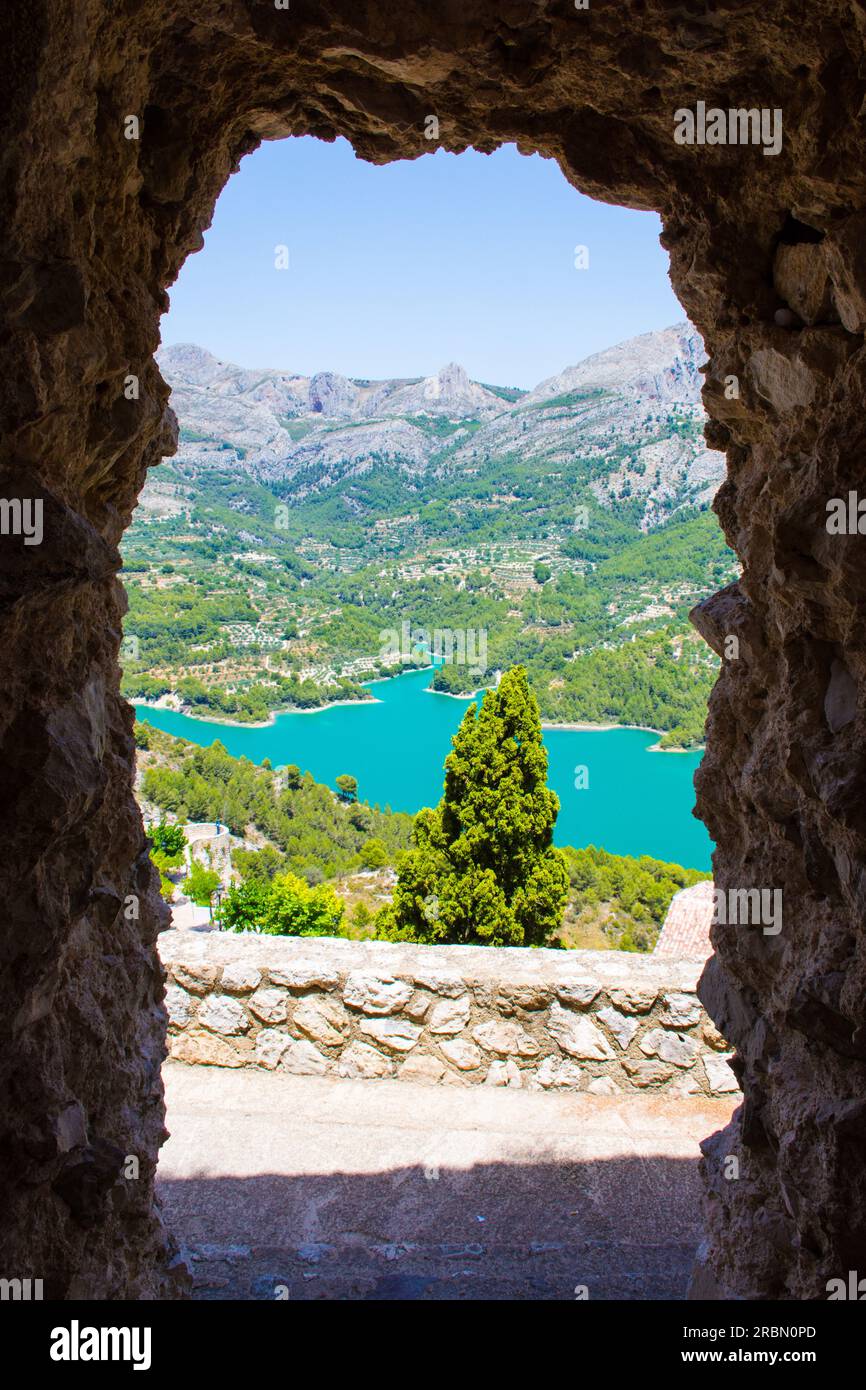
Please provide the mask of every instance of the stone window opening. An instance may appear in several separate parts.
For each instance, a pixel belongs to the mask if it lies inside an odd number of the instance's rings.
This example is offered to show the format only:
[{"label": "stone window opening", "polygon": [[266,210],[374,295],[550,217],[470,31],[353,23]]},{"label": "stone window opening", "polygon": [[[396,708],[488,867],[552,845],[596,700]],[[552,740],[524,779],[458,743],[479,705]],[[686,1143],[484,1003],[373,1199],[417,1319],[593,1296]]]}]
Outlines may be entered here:
[{"label": "stone window opening", "polygon": [[[90,24],[54,23],[45,6],[31,12],[9,72],[2,275],[5,315],[2,495],[42,500],[43,543],[3,547],[4,960],[2,986],[3,1188],[8,1197],[7,1268],[44,1279],[46,1297],[170,1297],[180,1289],[175,1254],[152,1197],[162,1136],[163,979],[155,948],[164,917],[132,793],[132,716],[117,692],[122,605],[117,546],[149,466],[172,448],[174,426],[154,356],[166,290],[200,237],[230,171],[259,140],[293,133],[344,134],[361,156],[380,162],[421,151],[425,119],[437,111],[447,148],[493,148],[507,139],[552,156],[582,192],[661,213],[674,287],[707,346],[707,439],[729,458],[716,510],[744,577],[702,605],[694,621],[717,654],[735,632],[743,659],[725,664],[712,699],[697,805],[717,845],[713,877],[724,891],[762,882],[782,891],[789,909],[778,937],[720,929],[699,993],[713,1021],[736,1049],[745,1103],[704,1157],[706,1241],[696,1282],[706,1297],[817,1298],[862,1261],[863,878],[861,562],[859,530],[832,535],[824,524],[829,501],[858,492],[863,451],[864,199],[859,107],[863,41],[851,11],[827,1],[798,14],[714,10],[702,16],[605,8],[479,6],[451,20],[414,3],[374,20],[340,0],[323,12],[246,5],[217,16],[162,2],[131,13],[96,3]],[[784,112],[784,141],[773,159],[756,146],[675,143],[672,114],[699,101]],[[738,1152],[749,1182],[725,1180],[724,1154]],[[139,1157],[139,1180],[119,1186],[126,1155]],[[130,894],[141,903],[136,920],[121,911]],[[129,374],[139,378],[138,397],[122,392]],[[741,394],[726,398],[724,381],[734,376]]]}]

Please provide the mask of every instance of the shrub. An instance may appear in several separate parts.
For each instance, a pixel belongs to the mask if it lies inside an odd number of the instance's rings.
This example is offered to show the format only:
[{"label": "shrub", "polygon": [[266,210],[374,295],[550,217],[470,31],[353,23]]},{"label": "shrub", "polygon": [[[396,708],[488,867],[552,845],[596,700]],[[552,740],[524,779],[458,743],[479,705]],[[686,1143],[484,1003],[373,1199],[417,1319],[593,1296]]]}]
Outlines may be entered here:
[{"label": "shrub", "polygon": [[312,887],[292,873],[279,874],[268,885],[252,880],[230,889],[223,903],[222,916],[224,929],[236,931],[251,930],[272,935],[311,936],[338,935],[345,906],[331,888],[323,885]]},{"label": "shrub", "polygon": [[149,832],[149,837],[155,850],[168,857],[173,867],[181,864],[187,841],[183,827],[179,824],[171,825],[162,820],[158,825],[152,826]]},{"label": "shrub", "polygon": [[183,890],[198,905],[209,906],[212,894],[221,884],[220,876],[215,870],[206,868],[194,859],[191,865],[190,873],[183,883]]},{"label": "shrub", "polygon": [[369,839],[361,848],[361,859],[365,868],[374,870],[382,867],[388,863],[388,855],[385,845],[376,837]]},{"label": "shrub", "polygon": [[178,866],[168,861],[168,857],[160,851],[151,851],[151,859],[160,876],[160,892],[165,901],[170,901],[174,895],[175,885],[168,875],[170,870]]}]

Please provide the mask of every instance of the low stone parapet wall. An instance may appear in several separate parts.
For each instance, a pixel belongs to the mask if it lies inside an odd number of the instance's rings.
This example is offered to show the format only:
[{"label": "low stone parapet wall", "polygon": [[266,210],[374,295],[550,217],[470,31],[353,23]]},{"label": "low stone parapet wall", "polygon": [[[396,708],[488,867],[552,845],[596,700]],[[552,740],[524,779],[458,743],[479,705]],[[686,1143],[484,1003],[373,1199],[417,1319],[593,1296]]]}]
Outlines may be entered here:
[{"label": "low stone parapet wall", "polygon": [[167,970],[171,1056],[181,1062],[232,1067],[251,1066],[349,1078],[400,1078],[429,1083],[582,1090],[597,1094],[657,1091],[678,1094],[726,1095],[738,1091],[725,1042],[709,1020],[694,991],[704,961],[678,961],[614,952],[414,945],[328,938],[296,938],[220,933],[195,934],[173,930],[160,937],[160,952]]}]

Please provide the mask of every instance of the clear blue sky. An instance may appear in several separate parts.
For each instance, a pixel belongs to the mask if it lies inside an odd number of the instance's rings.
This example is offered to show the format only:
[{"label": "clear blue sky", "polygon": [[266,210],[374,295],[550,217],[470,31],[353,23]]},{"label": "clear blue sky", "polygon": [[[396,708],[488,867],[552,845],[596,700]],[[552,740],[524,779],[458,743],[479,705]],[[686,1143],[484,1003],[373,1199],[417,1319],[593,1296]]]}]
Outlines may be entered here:
[{"label": "clear blue sky", "polygon": [[[527,388],[602,347],[685,318],[668,280],[668,257],[658,244],[658,216],[597,203],[570,188],[555,162],[504,147],[492,155],[437,153],[380,167],[358,160],[345,140],[330,144],[306,137],[265,144],[245,160],[220,197],[203,250],[189,258],[171,292],[171,307],[162,324],[164,343],[193,342],[232,362],[308,374],[329,369],[354,377],[425,376],[456,360],[477,380]],[[575,245],[589,248],[589,269],[575,270]],[[276,245],[288,246],[289,269],[275,269]]]}]

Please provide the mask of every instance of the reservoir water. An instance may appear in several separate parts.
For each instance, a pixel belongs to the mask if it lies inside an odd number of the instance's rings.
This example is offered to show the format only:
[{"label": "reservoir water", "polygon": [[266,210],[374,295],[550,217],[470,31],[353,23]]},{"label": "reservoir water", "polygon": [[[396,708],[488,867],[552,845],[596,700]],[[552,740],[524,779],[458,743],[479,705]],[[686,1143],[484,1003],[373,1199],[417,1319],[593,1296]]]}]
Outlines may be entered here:
[{"label": "reservoir water", "polygon": [[[439,801],[442,792],[444,760],[468,702],[429,691],[430,670],[410,672],[369,686],[378,703],[362,702],[315,711],[279,714],[267,727],[234,726],[137,704],[137,717],[164,731],[206,747],[218,739],[231,755],[260,763],[267,757],[275,768],[292,762],[332,788],[339,773],[357,777],[360,799],[410,813]],[[649,752],[658,736],[637,730],[584,731],[548,728],[543,734],[549,757],[548,782],[562,803],[555,831],[555,843],[583,847],[592,844],[616,854],[646,855],[709,871],[712,844],[704,826],[690,814],[694,804],[693,775],[702,754]],[[588,787],[577,791],[575,771],[580,766],[587,767]]]}]

